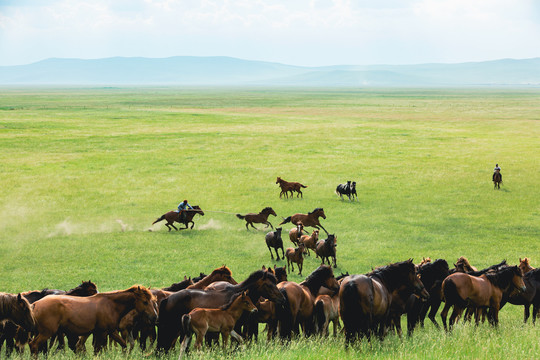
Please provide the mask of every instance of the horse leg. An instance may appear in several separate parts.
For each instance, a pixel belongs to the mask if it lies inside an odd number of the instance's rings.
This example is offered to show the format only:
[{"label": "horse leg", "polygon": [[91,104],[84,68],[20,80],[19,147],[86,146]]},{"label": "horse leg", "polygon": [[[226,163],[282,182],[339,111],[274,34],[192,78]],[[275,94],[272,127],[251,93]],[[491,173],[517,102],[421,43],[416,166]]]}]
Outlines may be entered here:
[{"label": "horse leg", "polygon": [[[437,328],[439,328],[439,326],[435,318],[435,316],[440,306],[441,302],[441,300],[440,299],[436,299],[431,305],[431,309],[428,315],[428,317],[432,322],[435,326]],[[423,324],[423,319],[422,322]]]},{"label": "horse leg", "polygon": [[443,324],[445,331],[448,331],[447,322],[446,323],[448,313],[451,306],[452,305],[448,302],[446,302],[444,307],[440,314]]},{"label": "horse leg", "polygon": [[[316,224],[319,226],[324,230],[327,235],[329,235],[328,231],[319,223]],[[314,227],[318,229],[318,227],[316,226]]]},{"label": "horse leg", "polygon": [[246,225],[245,225],[247,230],[249,231],[249,227],[247,226],[249,226],[249,222],[246,221]]},{"label": "horse leg", "polygon": [[451,316],[450,317],[449,324],[450,330],[458,321],[462,314],[464,309],[459,307],[456,305],[454,305],[454,309]]},{"label": "horse leg", "polygon": [[[267,246],[271,255],[271,259],[274,260],[273,253],[272,254],[271,248],[268,244]],[[277,251],[276,249],[276,253],[277,255]]]},{"label": "horse leg", "polygon": [[192,230],[194,226],[194,222],[192,221],[191,221],[189,222],[188,221],[188,225],[190,222],[192,225],[191,224],[191,228]]},{"label": "horse leg", "polygon": [[177,231],[180,230],[173,224],[170,225]]},{"label": "horse leg", "polygon": [[526,304],[525,306],[524,304],[524,323],[526,323],[530,315],[530,304]]},{"label": "horse leg", "polygon": [[[285,260],[285,257],[284,250],[283,246],[281,246],[282,254],[282,259]],[[276,253],[279,253],[277,251],[276,249]]]},{"label": "horse leg", "polygon": [[259,230],[252,224],[254,223],[250,223],[251,227],[256,230]]},{"label": "horse leg", "polygon": [[333,258],[334,266],[332,267],[337,268],[337,263],[336,256],[333,256]]},{"label": "horse leg", "polygon": [[167,226],[169,233],[171,230],[171,228],[169,224],[168,223],[164,224]]}]

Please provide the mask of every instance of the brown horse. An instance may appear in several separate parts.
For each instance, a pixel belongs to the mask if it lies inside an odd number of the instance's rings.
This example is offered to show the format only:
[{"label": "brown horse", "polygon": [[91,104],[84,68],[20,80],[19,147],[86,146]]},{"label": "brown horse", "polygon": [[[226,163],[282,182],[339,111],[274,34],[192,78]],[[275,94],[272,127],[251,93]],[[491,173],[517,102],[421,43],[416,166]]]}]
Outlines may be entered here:
[{"label": "brown horse", "polygon": [[337,334],[337,331],[340,325],[339,320],[339,298],[338,293],[332,296],[330,295],[322,294],[317,297],[315,301],[314,308],[314,313],[316,318],[317,332],[325,336],[328,336],[329,332],[328,330],[330,321],[333,323],[333,332],[334,338]]},{"label": "brown horse", "polygon": [[274,210],[270,207],[265,207],[261,212],[257,214],[253,213],[249,213],[245,215],[237,214],[235,215],[240,219],[246,219],[246,229],[249,230],[248,225],[250,225],[257,230],[252,223],[262,223],[266,225],[266,227],[270,226],[273,230],[272,224],[267,220],[270,215],[277,216]]},{"label": "brown horse", "polygon": [[0,321],[9,320],[29,331],[33,330],[35,323],[35,318],[30,304],[20,293],[16,295],[7,293],[0,292]]},{"label": "brown horse", "polygon": [[[183,210],[185,217],[181,221],[180,217],[181,213],[174,211],[170,211],[166,213],[152,223],[152,225],[163,220],[167,221],[165,225],[168,227],[169,231],[171,231],[171,227],[178,231],[179,230],[188,229],[190,222],[192,230],[194,226],[193,218],[197,214],[204,216],[204,212],[198,205],[194,206],[193,205],[193,209],[189,209]],[[179,229],[174,225],[174,221],[179,223],[184,224],[185,228],[181,228]]]},{"label": "brown horse", "polygon": [[298,246],[298,243],[304,231],[304,228],[302,222],[298,222],[296,225],[296,227],[291,229],[289,232],[289,237],[291,242],[296,246]]},{"label": "brown horse", "polygon": [[290,192],[292,198],[294,195],[294,191],[298,192],[297,197],[301,196],[303,199],[303,194],[301,190],[301,188],[307,188],[307,186],[302,184],[298,182],[289,182],[284,180],[279,177],[277,177],[276,182],[277,185],[278,183],[281,189],[280,195],[280,199],[284,193],[287,198],[288,198],[288,192]]},{"label": "brown horse", "polygon": [[303,243],[300,243],[298,247],[294,249],[292,248],[287,248],[285,254],[286,259],[287,257],[287,266],[290,274],[291,271],[295,272],[294,271],[294,263],[296,263],[298,267],[299,271],[299,275],[301,276],[301,274],[303,266],[303,253],[305,252],[305,248]]},{"label": "brown horse", "polygon": [[126,344],[116,331],[122,316],[135,308],[139,313],[144,313],[150,318],[155,320],[157,316],[154,298],[148,289],[141,286],[134,286],[126,290],[102,293],[87,297],[76,297],[61,295],[46,297],[34,303],[34,314],[36,321],[37,335],[30,344],[31,353],[36,354],[41,349],[41,345],[61,328],[74,335],[87,336],[93,333],[97,341],[94,342],[94,350],[97,354],[102,348],[104,335],[109,335],[125,349]]},{"label": "brown horse", "polygon": [[197,350],[201,348],[204,338],[207,332],[214,332],[221,333],[223,349],[226,349],[228,341],[229,335],[239,342],[243,341],[241,336],[236,333],[234,329],[235,324],[244,312],[255,312],[257,309],[245,291],[232,298],[229,303],[219,308],[215,309],[195,308],[188,314],[182,316],[182,325],[185,335],[180,351],[179,360],[181,359],[183,354],[190,344],[193,332],[196,336],[196,340],[194,346]]},{"label": "brown horse", "polygon": [[501,174],[499,170],[497,170],[493,175],[493,180],[492,178],[494,185],[494,189],[500,189],[500,184],[502,184],[502,178]]},{"label": "brown horse", "polygon": [[328,233],[325,228],[321,225],[319,221],[319,216],[326,220],[326,217],[323,208],[317,208],[307,214],[298,213],[284,219],[279,225],[281,225],[290,222],[297,226],[300,221],[304,227],[313,227],[317,229],[322,228],[328,236]]},{"label": "brown horse", "polygon": [[330,260],[330,256],[333,260],[334,266],[335,269],[337,266],[336,256],[337,238],[334,234],[330,234],[327,239],[317,241],[315,252],[320,257],[322,262],[321,265],[325,264],[325,258],[329,265],[331,265]]},{"label": "brown horse", "polygon": [[520,257],[519,259],[519,263],[518,267],[521,269],[523,274],[525,274],[530,271],[534,270],[535,268],[530,265],[530,259],[526,257],[522,259]]},{"label": "brown horse", "polygon": [[217,282],[225,282],[225,284],[232,284],[234,285],[239,284],[232,278],[232,271],[224,265],[216,269],[212,271],[213,272],[198,282],[187,287],[187,289],[204,289],[208,287],[208,286]]},{"label": "brown horse", "polygon": [[265,237],[265,241],[271,255],[271,259],[273,260],[274,259],[273,254],[271,248],[275,248],[274,249],[276,253],[276,259],[280,261],[280,257],[278,251],[280,248],[282,252],[283,259],[285,259],[285,257],[282,236],[281,238],[282,229],[283,228],[279,227],[274,231],[268,232]]},{"label": "brown horse", "polygon": [[310,254],[309,249],[314,250],[312,251],[316,252],[316,246],[319,239],[319,230],[315,229],[312,233],[311,236],[307,235],[303,235],[301,236],[299,241],[303,243],[306,249],[308,257]]},{"label": "brown horse", "polygon": [[378,333],[380,338],[384,337],[390,314],[390,310],[393,292],[401,288],[410,288],[425,298],[429,296],[422,283],[416,274],[415,266],[410,258],[409,260],[388,265],[374,270],[370,273],[365,275],[354,275],[346,277],[341,284],[339,295],[340,303],[340,316],[344,325],[346,343],[347,347],[355,338],[365,336],[369,339],[373,333]]},{"label": "brown horse", "polygon": [[478,277],[463,273],[455,273],[448,276],[442,283],[442,292],[446,303],[441,313],[441,316],[445,330],[448,330],[446,321],[448,313],[451,307],[455,306],[449,321],[450,330],[459,319],[464,309],[469,305],[475,306],[476,312],[476,324],[478,324],[480,319],[480,312],[482,308],[490,308],[490,323],[496,326],[498,325],[498,314],[502,298],[504,294],[513,289],[510,285],[514,285],[519,291],[525,291],[525,287],[521,270],[516,266],[506,266],[490,273],[486,273]]},{"label": "brown horse", "polygon": [[335,278],[331,266],[322,265],[311,273],[304,281],[299,284],[287,281],[279,283],[278,287],[286,300],[285,304],[277,304],[276,309],[276,315],[279,322],[279,330],[281,338],[290,338],[293,331],[297,334],[299,325],[301,326],[304,333],[307,337],[315,333],[315,325],[313,317],[314,302],[320,290],[323,286],[334,291],[334,293],[338,291],[339,285]]}]

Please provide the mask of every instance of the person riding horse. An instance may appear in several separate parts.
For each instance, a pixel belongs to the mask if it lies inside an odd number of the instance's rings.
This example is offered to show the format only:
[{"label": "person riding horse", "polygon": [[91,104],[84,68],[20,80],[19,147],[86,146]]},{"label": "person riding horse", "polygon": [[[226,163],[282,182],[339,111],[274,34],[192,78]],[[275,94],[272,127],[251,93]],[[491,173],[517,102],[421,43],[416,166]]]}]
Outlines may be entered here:
[{"label": "person riding horse", "polygon": [[495,174],[499,173],[500,175],[500,179],[502,183],[502,174],[500,174],[500,171],[501,169],[498,164],[496,164],[494,170],[493,177],[493,181],[495,181]]},{"label": "person riding horse", "polygon": [[186,218],[186,209],[193,209],[193,208],[188,202],[188,200],[183,200],[178,206],[178,210],[174,212],[178,212],[179,214],[179,222],[185,222]]}]

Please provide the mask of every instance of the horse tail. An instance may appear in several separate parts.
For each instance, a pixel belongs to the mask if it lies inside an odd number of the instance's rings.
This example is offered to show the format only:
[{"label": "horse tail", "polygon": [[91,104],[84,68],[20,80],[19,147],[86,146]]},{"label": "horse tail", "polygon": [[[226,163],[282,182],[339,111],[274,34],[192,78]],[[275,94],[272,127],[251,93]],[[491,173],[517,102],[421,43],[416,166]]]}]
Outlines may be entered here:
[{"label": "horse tail", "polygon": [[180,353],[178,358],[179,360],[181,359],[183,354],[185,353],[191,342],[193,332],[191,326],[191,316],[188,314],[186,314],[182,316],[181,323],[182,329],[184,333],[185,336],[181,344],[181,346]]},{"label": "horse tail", "polygon": [[240,219],[244,219],[246,217],[240,214],[236,214],[236,217]]},{"label": "horse tail", "polygon": [[281,225],[287,223],[291,221],[291,216],[288,217],[283,219],[283,221],[278,225]]},{"label": "horse tail", "polygon": [[324,304],[323,300],[319,299],[320,300],[317,300],[314,306],[314,316],[316,320],[316,328],[319,333],[322,334],[324,330],[324,325],[326,321],[326,315],[324,309]]},{"label": "horse tail", "polygon": [[307,188],[309,186],[301,184],[299,185],[303,188]]},{"label": "horse tail", "polygon": [[444,299],[447,304],[452,304],[456,305],[460,307],[466,307],[468,304],[466,300],[462,299],[458,292],[457,286],[451,278],[443,282],[442,290]]},{"label": "horse tail", "polygon": [[285,289],[280,289],[281,294],[284,296],[285,300],[284,304],[276,304],[276,317],[279,324],[279,332],[280,338],[285,339],[290,339],[294,324],[292,320],[292,312],[289,301],[287,293]]},{"label": "horse tail", "polygon": [[165,219],[165,215],[162,215],[161,217],[155,220],[152,224],[153,225],[156,223]]},{"label": "horse tail", "polygon": [[340,294],[340,313],[343,323],[346,334],[354,334],[358,333],[361,325],[362,319],[362,315],[360,303],[360,297],[355,284],[353,282],[349,282],[343,286],[343,289]]}]

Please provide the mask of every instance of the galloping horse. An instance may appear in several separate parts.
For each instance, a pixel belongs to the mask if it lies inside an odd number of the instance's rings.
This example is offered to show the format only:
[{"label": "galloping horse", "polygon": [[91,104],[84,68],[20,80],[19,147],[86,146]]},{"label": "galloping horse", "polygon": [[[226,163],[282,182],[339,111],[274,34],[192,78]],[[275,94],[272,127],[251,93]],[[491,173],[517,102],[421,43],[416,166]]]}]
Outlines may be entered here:
[{"label": "galloping horse", "polygon": [[306,336],[312,335],[315,331],[315,325],[313,317],[314,303],[322,286],[332,290],[335,294],[339,289],[339,284],[335,278],[331,266],[322,265],[311,273],[303,282],[299,284],[287,281],[279,283],[278,287],[286,300],[285,304],[276,306],[276,314],[279,322],[280,338],[290,338],[292,331],[297,332],[300,324]]},{"label": "galloping horse", "polygon": [[141,313],[145,313],[147,317],[155,320],[157,316],[155,305],[155,299],[147,288],[140,286],[134,286],[126,290],[102,293],[87,297],[76,297],[64,295],[48,296],[34,303],[34,314],[36,321],[37,335],[30,344],[31,353],[35,354],[42,349],[41,345],[61,328],[74,335],[87,336],[92,333],[97,340],[94,344],[94,350],[97,354],[101,349],[103,336],[108,334],[125,348],[126,344],[116,331],[122,316],[134,309]]},{"label": "galloping horse", "polygon": [[476,308],[476,323],[478,324],[480,318],[479,313],[483,307],[489,307],[490,311],[490,321],[494,326],[498,325],[498,313],[503,295],[512,289],[511,285],[514,285],[518,290],[523,291],[526,289],[523,281],[523,276],[521,270],[516,266],[506,266],[498,270],[486,273],[478,277],[463,273],[456,273],[452,274],[445,279],[442,284],[442,292],[446,303],[441,313],[441,316],[445,330],[448,330],[446,321],[448,313],[451,307],[455,306],[450,318],[449,323],[450,329],[458,321],[464,309],[469,305],[474,305]]},{"label": "galloping horse", "polygon": [[429,296],[422,283],[416,274],[414,262],[411,259],[379,268],[366,275],[354,275],[345,277],[341,285],[339,294],[340,302],[340,315],[343,322],[345,331],[346,345],[359,336],[365,336],[369,339],[373,333],[378,333],[380,338],[384,336],[390,313],[390,308],[393,292],[403,288],[412,288],[416,293],[425,298]]},{"label": "galloping horse", "polygon": [[336,256],[337,238],[334,234],[330,234],[327,239],[317,241],[315,252],[320,257],[322,262],[321,265],[323,265],[326,259],[329,265],[331,265],[330,261],[330,257],[332,257],[334,265],[333,267],[336,268],[337,266]]},{"label": "galloping horse", "polygon": [[[191,223],[191,230],[194,226],[193,218],[197,214],[204,216],[204,212],[198,205],[194,206],[193,205],[193,209],[189,209],[183,210],[186,215],[182,221],[180,218],[180,213],[174,211],[170,211],[163,215],[152,223],[152,225],[163,220],[167,221],[166,225],[171,232],[171,227],[178,231],[179,230],[188,229],[189,223]],[[174,222],[185,224],[185,228],[181,228],[179,229],[174,226]]]},{"label": "galloping horse", "polygon": [[301,188],[307,188],[307,186],[302,184],[298,182],[288,182],[284,180],[279,177],[277,177],[276,182],[277,185],[278,183],[281,189],[280,195],[280,199],[284,193],[287,198],[288,198],[288,192],[290,192],[292,198],[294,195],[294,191],[298,192],[297,197],[301,196],[303,199],[303,194],[301,190]]},{"label": "galloping horse", "polygon": [[262,223],[266,225],[266,227],[270,226],[273,230],[272,224],[267,220],[270,215],[277,216],[274,210],[270,207],[265,207],[261,212],[257,214],[253,213],[249,213],[245,215],[237,214],[235,215],[240,219],[246,219],[246,229],[249,230],[248,225],[250,225],[257,230],[252,223]]},{"label": "galloping horse", "polygon": [[202,308],[217,308],[226,304],[231,300],[233,296],[246,290],[252,301],[256,301],[262,296],[278,303],[284,303],[283,296],[276,287],[277,281],[275,276],[265,270],[259,270],[254,272],[244,281],[236,285],[229,284],[220,290],[202,290],[186,289],[172,294],[161,302],[159,309],[158,335],[156,353],[167,352],[171,347],[178,336],[182,335],[181,322],[182,316],[197,307]]},{"label": "galloping horse", "polygon": [[494,190],[495,189],[500,189],[500,185],[502,182],[502,177],[500,171],[497,170],[493,175]]},{"label": "galloping horse", "polygon": [[317,229],[322,228],[328,236],[328,233],[325,228],[321,225],[319,221],[319,216],[326,220],[326,217],[323,208],[317,208],[307,214],[298,213],[284,219],[279,225],[281,225],[290,222],[297,226],[300,221],[304,227],[313,227]]}]

